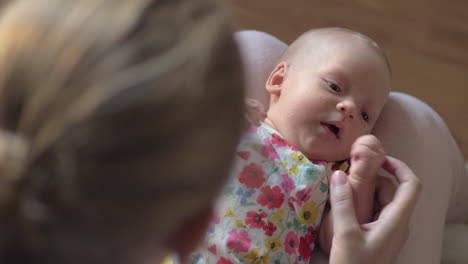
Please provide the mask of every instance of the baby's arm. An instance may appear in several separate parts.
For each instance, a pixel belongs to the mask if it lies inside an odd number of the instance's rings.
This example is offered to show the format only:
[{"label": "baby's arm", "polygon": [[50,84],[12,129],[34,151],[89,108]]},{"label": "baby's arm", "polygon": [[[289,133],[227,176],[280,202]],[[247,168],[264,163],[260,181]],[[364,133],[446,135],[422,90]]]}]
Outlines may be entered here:
[{"label": "baby's arm", "polygon": [[[378,169],[382,167],[385,160],[385,156],[383,148],[380,142],[375,136],[370,135],[366,135],[357,139],[353,144],[350,155],[351,157],[351,165],[348,180],[352,187],[356,214],[357,219],[360,224],[367,223],[371,220],[373,211],[375,188]],[[319,236],[319,243],[321,248],[325,253],[329,254],[331,246],[333,234],[332,223],[332,215],[327,212],[324,216]]]}]

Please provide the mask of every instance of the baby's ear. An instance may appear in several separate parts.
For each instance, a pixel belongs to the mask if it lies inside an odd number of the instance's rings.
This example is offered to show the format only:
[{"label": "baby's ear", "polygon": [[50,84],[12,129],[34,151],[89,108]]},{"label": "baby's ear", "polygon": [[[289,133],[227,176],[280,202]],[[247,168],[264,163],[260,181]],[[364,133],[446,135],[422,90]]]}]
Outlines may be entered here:
[{"label": "baby's ear", "polygon": [[272,95],[280,96],[281,92],[281,88],[286,74],[287,68],[287,64],[284,62],[279,63],[270,74],[267,80],[266,85],[266,90]]}]

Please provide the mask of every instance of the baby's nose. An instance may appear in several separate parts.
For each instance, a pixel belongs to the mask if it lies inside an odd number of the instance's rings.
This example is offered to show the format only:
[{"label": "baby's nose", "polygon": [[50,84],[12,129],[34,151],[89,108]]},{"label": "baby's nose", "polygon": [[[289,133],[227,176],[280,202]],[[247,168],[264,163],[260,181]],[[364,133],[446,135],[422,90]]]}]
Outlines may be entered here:
[{"label": "baby's nose", "polygon": [[355,116],[355,107],[350,103],[341,103],[337,105],[338,111],[344,114],[344,116],[345,116],[352,120]]}]

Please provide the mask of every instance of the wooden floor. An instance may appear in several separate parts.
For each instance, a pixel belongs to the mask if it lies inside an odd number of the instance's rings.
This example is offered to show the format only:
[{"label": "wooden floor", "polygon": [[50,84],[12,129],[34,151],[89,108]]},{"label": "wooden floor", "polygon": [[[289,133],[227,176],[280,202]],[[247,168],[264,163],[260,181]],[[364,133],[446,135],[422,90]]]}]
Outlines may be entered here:
[{"label": "wooden floor", "polygon": [[468,112],[464,109],[468,102],[468,0],[424,0],[395,0],[391,1],[379,0],[357,0],[353,1],[331,0],[324,1],[304,0],[231,0],[238,29],[253,29],[265,31],[276,36],[288,44],[301,33],[312,28],[334,26],[346,27],[360,32],[372,38],[382,46],[389,58],[394,76],[394,89],[416,96],[429,104],[444,118],[461,147],[466,158],[468,158]]}]

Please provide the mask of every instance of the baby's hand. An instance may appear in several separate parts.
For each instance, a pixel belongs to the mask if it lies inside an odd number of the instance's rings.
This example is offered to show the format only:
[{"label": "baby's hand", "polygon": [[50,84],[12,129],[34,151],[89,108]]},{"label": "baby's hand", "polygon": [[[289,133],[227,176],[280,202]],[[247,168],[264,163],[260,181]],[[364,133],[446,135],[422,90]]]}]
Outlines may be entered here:
[{"label": "baby's hand", "polygon": [[246,111],[246,117],[251,124],[257,126],[266,118],[266,109],[264,105],[259,101],[255,99],[250,98],[246,98],[248,99],[245,99]]},{"label": "baby's hand", "polygon": [[356,208],[356,214],[359,224],[367,223],[371,220],[373,211],[375,188],[378,170],[383,166],[386,158],[383,148],[379,140],[374,135],[366,135],[360,137],[353,143],[350,154],[351,158],[351,165],[348,179],[351,185]]},{"label": "baby's hand", "polygon": [[356,181],[365,182],[363,183],[370,182],[374,183],[376,179],[376,173],[382,166],[386,158],[385,153],[383,147],[380,142],[375,136],[371,135],[365,135],[360,137],[354,142],[352,146],[350,155],[351,159],[351,164],[350,173],[349,177]]}]

